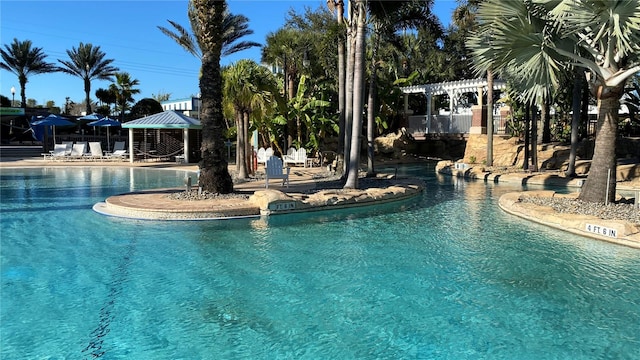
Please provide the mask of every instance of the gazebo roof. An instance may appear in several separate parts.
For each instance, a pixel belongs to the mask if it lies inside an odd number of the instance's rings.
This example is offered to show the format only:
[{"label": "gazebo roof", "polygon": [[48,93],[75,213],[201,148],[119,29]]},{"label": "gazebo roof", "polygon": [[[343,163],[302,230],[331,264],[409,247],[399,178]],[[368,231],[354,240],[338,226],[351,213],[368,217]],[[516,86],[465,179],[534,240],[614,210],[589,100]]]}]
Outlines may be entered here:
[{"label": "gazebo roof", "polygon": [[187,116],[179,112],[173,110],[170,110],[155,114],[131,121],[122,124],[122,128],[153,129],[202,129],[202,126],[199,120]]},{"label": "gazebo roof", "polygon": [[[447,82],[401,87],[401,89],[405,94],[420,93],[433,95],[454,94],[459,94],[467,92],[477,92],[479,87],[486,90],[488,83],[486,79],[468,79],[463,80]],[[505,89],[506,85],[504,81],[496,79],[493,84],[494,91],[495,90]]]}]

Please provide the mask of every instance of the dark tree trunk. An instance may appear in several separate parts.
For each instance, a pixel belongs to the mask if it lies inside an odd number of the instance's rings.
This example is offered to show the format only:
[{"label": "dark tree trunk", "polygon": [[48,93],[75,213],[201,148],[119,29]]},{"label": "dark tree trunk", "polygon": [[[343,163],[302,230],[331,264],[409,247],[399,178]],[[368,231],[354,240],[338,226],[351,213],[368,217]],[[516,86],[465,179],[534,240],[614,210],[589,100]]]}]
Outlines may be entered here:
[{"label": "dark tree trunk", "polygon": [[542,140],[542,144],[547,144],[551,142],[551,127],[550,104],[550,99],[545,97],[544,102],[541,111],[541,117],[543,125]]},{"label": "dark tree trunk", "polygon": [[493,137],[494,133],[493,118],[493,89],[494,79],[493,72],[490,68],[487,72],[487,157],[486,162],[487,166],[493,166]]},{"label": "dark tree trunk", "polygon": [[598,103],[598,117],[597,132],[595,141],[594,154],[587,179],[578,198],[584,201],[599,203],[606,203],[614,200],[616,191],[616,143],[618,128],[618,112],[620,105],[620,98],[624,90],[624,83],[615,87],[607,87],[603,85],[595,87],[595,92],[599,96]]},{"label": "dark tree trunk", "polygon": [[574,80],[572,96],[572,109],[571,140],[571,145],[567,171],[566,170],[566,175],[572,177],[576,176],[575,169],[575,164],[577,156],[577,150],[579,142],[579,134],[581,110],[581,104],[582,88],[584,77],[584,71],[580,68],[576,67],[574,71]]},{"label": "dark tree trunk", "polygon": [[539,170],[538,163],[537,153],[538,135],[538,123],[537,112],[538,108],[537,105],[532,105],[531,108],[531,162],[532,166],[531,167],[531,171],[537,172]]},{"label": "dark tree trunk", "polygon": [[529,146],[530,142],[530,109],[531,107],[529,103],[525,105],[524,128],[523,130],[524,134],[524,157],[523,170],[529,170],[529,166],[530,148]]},{"label": "dark tree trunk", "polygon": [[222,80],[220,64],[220,58],[222,43],[222,31],[223,15],[227,2],[218,0],[191,0],[190,5],[195,17],[194,26],[198,26],[200,36],[199,41],[202,48],[202,64],[199,84],[202,102],[201,118],[202,132],[201,154],[202,158],[199,164],[200,172],[199,183],[203,190],[210,192],[223,194],[233,192],[233,182],[228,167],[226,157],[224,133],[225,125],[222,108]]},{"label": "dark tree trunk", "polygon": [[582,86],[582,97],[581,120],[581,128],[580,139],[588,139],[591,134],[589,134],[589,118],[588,109],[590,96],[590,92],[588,84],[586,78],[584,78]]}]

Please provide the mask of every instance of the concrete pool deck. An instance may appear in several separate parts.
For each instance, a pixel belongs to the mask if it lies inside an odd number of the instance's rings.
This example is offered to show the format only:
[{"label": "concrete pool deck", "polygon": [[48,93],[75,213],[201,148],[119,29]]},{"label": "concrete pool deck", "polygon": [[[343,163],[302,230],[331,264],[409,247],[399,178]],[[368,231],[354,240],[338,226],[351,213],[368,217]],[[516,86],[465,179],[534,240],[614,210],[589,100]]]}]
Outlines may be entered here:
[{"label": "concrete pool deck", "polygon": [[[235,192],[245,197],[224,197],[205,200],[180,200],[171,198],[171,194],[185,191],[185,187],[177,183],[175,188],[148,190],[111,196],[94,206],[94,210],[105,215],[150,220],[194,220],[254,217],[297,212],[304,212],[373,205],[385,202],[406,200],[419,194],[424,190],[424,183],[410,179],[379,179],[386,182],[383,187],[370,186],[362,190],[323,189],[319,184],[327,176],[325,168],[292,167],[289,188],[281,186],[279,182],[271,184],[269,189],[264,189],[264,180],[259,178],[234,185]],[[552,227],[584,236],[640,249],[640,226],[624,220],[606,220],[573,214],[558,214],[548,208],[520,202],[519,196],[555,196],[553,191],[523,191],[504,195],[499,201],[499,206],[507,213]],[[48,167],[65,166],[97,166],[142,167],[193,171],[197,171],[197,165],[160,162],[81,162],[44,161],[40,158],[25,159],[1,159],[0,168]],[[571,182],[580,180],[563,178],[556,172],[505,174],[498,176],[487,176],[483,181],[506,182],[526,184],[577,186]],[[636,180],[618,186],[620,190],[633,191],[640,189],[640,182]],[[257,174],[265,173],[259,168]]]}]

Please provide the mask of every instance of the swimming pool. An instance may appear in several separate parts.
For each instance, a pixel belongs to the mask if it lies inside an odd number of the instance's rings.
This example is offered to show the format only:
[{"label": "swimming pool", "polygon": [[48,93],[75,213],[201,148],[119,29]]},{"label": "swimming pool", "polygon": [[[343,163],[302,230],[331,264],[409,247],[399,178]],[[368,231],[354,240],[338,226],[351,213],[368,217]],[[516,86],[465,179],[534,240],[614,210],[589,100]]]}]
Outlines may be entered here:
[{"label": "swimming pool", "polygon": [[363,209],[216,222],[154,222],[105,217],[90,210],[93,204],[119,192],[180,185],[185,173],[168,170],[80,168],[4,169],[0,172],[1,226],[0,359],[104,358],[109,359],[467,359],[626,359],[636,357],[640,342],[640,251],[584,238],[520,220],[502,212],[496,205],[498,195],[518,188],[509,185],[472,182],[435,175],[431,164],[400,167],[399,173],[420,176],[428,183],[421,199]]}]

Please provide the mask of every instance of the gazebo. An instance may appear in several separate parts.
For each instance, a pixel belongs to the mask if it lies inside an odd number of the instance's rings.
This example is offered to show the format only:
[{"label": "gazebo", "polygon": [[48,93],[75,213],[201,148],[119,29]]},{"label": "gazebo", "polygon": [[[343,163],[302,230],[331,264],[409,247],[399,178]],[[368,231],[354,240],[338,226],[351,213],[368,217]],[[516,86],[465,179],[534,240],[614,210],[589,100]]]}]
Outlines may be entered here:
[{"label": "gazebo", "polygon": [[[456,81],[437,83],[401,87],[404,97],[405,114],[408,112],[408,94],[423,94],[427,100],[426,116],[423,117],[426,123],[421,125],[425,126],[426,132],[433,132],[431,121],[433,113],[433,96],[448,95],[450,103],[450,109],[448,127],[445,132],[451,133],[454,122],[454,109],[461,95],[465,93],[477,92],[478,102],[478,107],[482,107],[482,100],[483,94],[487,92],[488,84],[488,80],[479,78],[481,79],[468,79]],[[493,80],[493,90],[502,90],[506,88],[506,82],[498,79]]]},{"label": "gazebo", "polygon": [[[168,130],[183,129],[183,155],[178,157],[182,157],[187,164],[189,161],[189,129],[203,129],[199,120],[187,116],[173,110],[169,110],[131,121],[122,124],[122,128],[129,128],[129,158],[131,163],[133,163],[135,154],[133,150],[135,149],[134,132],[135,129],[145,129]],[[146,148],[142,151],[148,151]]]}]

